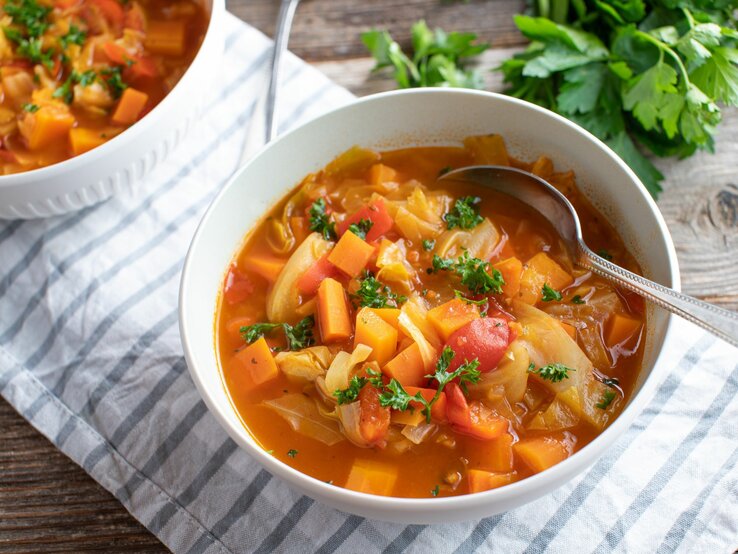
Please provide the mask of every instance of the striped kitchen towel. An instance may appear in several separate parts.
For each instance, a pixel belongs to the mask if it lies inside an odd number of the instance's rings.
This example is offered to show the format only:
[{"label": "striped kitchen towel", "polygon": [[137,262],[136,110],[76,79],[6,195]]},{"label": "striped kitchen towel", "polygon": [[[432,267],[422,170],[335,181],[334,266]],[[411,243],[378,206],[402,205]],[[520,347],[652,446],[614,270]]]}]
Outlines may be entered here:
[{"label": "striped kitchen towel", "polygon": [[[223,75],[204,116],[176,154],[152,173],[135,198],[119,197],[72,215],[37,221],[0,222],[0,392],[26,419],[115,496],[139,520],[175,552],[402,552],[512,552],[657,551],[726,552],[738,546],[738,357],[736,350],[680,321],[667,352],[668,374],[650,405],[618,443],[586,473],[550,495],[517,510],[476,522],[431,526],[384,523],[340,513],[300,495],[259,467],[229,439],[206,409],[186,371],[177,329],[177,288],[184,255],[201,214],[232,171],[260,88],[259,76],[268,58],[269,40],[231,16],[228,20]],[[351,95],[296,58],[288,57],[284,73],[281,130],[351,99]]]}]

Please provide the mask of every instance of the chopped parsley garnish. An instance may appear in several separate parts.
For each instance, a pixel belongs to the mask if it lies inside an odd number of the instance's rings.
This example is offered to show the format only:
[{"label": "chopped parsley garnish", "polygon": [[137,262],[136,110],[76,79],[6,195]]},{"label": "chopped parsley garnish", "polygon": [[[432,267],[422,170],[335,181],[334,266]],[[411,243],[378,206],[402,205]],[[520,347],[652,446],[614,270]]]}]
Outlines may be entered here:
[{"label": "chopped parsley garnish", "polygon": [[456,227],[463,229],[472,229],[484,220],[480,215],[478,210],[478,206],[481,202],[481,198],[477,197],[468,196],[456,199],[453,209],[442,217],[447,225],[447,229],[451,230]]},{"label": "chopped parsley garnish", "polygon": [[600,249],[597,253],[598,255],[608,261],[612,261],[613,260],[613,256],[605,249]]},{"label": "chopped parsley garnish", "polygon": [[389,307],[396,308],[400,304],[406,301],[406,297],[395,293],[387,286],[378,281],[370,272],[366,271],[360,283],[360,286],[356,293],[352,294],[352,298],[357,299],[360,307],[381,308]]},{"label": "chopped parsley garnish", "polygon": [[434,240],[427,240],[427,239],[422,241],[422,246],[425,251],[431,251],[435,247],[436,241]]},{"label": "chopped parsley garnish", "polygon": [[430,492],[431,496],[436,497],[437,497],[440,491],[439,485],[436,485]]},{"label": "chopped parsley garnish", "polygon": [[294,449],[290,449],[289,451],[288,449],[287,455],[292,458],[294,458],[297,456],[298,452],[298,451]]},{"label": "chopped parsley garnish", "polygon": [[244,340],[249,344],[279,328],[283,329],[288,345],[288,350],[298,350],[305,348],[314,344],[313,327],[314,329],[314,318],[311,314],[293,326],[286,323],[259,323],[248,326],[242,326],[239,330]]},{"label": "chopped parsley garnish", "polygon": [[572,303],[575,304],[582,305],[580,304],[584,304],[587,302],[583,299],[582,299],[580,295],[575,295],[571,300]]},{"label": "chopped parsley garnish", "polygon": [[374,224],[372,220],[362,218],[358,223],[354,223],[349,225],[348,230],[356,235],[363,240],[365,240],[367,234]]},{"label": "chopped parsley garnish", "polygon": [[[458,275],[461,279],[461,283],[467,287],[474,294],[484,294],[490,292],[496,294],[502,293],[502,287],[505,283],[501,273],[487,262],[471,256],[466,250],[457,260],[447,259],[434,255],[432,272],[443,271],[452,271]],[[487,270],[491,268],[491,273]]]},{"label": "chopped parsley garnish", "polygon": [[32,113],[34,113],[40,109],[38,105],[30,103],[26,103],[22,105],[22,109],[27,112]]},{"label": "chopped parsley garnish", "polygon": [[606,385],[610,387],[614,387],[619,386],[619,380],[618,378],[610,377],[606,377],[608,378],[603,378],[601,382]]},{"label": "chopped parsley garnish", "polygon": [[311,206],[309,210],[309,227],[311,231],[320,232],[325,240],[334,240],[338,237],[335,228],[335,222],[330,221],[330,215],[326,212],[327,208],[325,200],[322,198],[318,198]]},{"label": "chopped parsley garnish", "polygon": [[531,363],[528,369],[528,373],[534,373],[543,379],[556,383],[569,378],[568,372],[576,370],[559,363],[554,363],[535,369],[535,365]]},{"label": "chopped parsley garnish", "polygon": [[71,44],[75,44],[81,46],[84,44],[86,37],[86,33],[75,25],[71,24],[67,33],[60,37],[59,41],[62,48],[64,51]]},{"label": "chopped parsley garnish", "polygon": [[354,375],[350,381],[348,387],[342,390],[338,389],[333,392],[333,394],[336,398],[339,405],[346,404],[356,401],[361,390],[368,382],[367,378]]},{"label": "chopped parsley garnish", "polygon": [[447,166],[438,171],[438,176],[439,178],[453,170],[454,169],[450,166]]},{"label": "chopped parsley garnish", "polygon": [[384,386],[384,389],[379,398],[380,405],[384,407],[389,407],[393,409],[403,411],[408,409],[410,401],[414,400],[418,400],[422,397],[419,392],[414,396],[410,396],[400,383],[400,382],[393,378]]},{"label": "chopped parsley garnish", "polygon": [[603,410],[607,409],[616,397],[618,395],[614,391],[610,389],[606,389],[603,394],[601,400],[595,406],[600,409]]},{"label": "chopped parsley garnish", "polygon": [[41,63],[51,70],[54,64],[52,59],[53,53],[50,49],[42,50],[42,39],[37,37],[26,38],[18,29],[6,27],[3,31],[6,37],[17,44],[16,54],[21,57],[25,57],[34,63]]},{"label": "chopped parsley garnish", "polygon": [[542,286],[542,300],[546,302],[555,301],[561,301],[563,297],[561,293],[550,286],[546,283]]},{"label": "chopped parsley garnish", "polygon": [[128,85],[122,80],[121,67],[117,66],[112,68],[105,69],[100,73],[103,75],[112,95],[116,98],[120,97]]},{"label": "chopped parsley garnish", "polygon": [[459,290],[454,290],[455,297],[460,299],[467,303],[479,306],[485,305],[489,302],[485,297],[479,300],[475,300],[467,297]]},{"label": "chopped parsley garnish", "polygon": [[42,63],[49,68],[53,66],[52,57],[53,53],[51,49],[43,50],[42,36],[49,26],[48,15],[52,11],[51,7],[41,5],[34,0],[22,0],[18,2],[7,2],[2,8],[6,14],[10,16],[14,24],[25,29],[6,27],[2,30],[6,37],[17,44],[16,54],[26,58],[35,63]]}]

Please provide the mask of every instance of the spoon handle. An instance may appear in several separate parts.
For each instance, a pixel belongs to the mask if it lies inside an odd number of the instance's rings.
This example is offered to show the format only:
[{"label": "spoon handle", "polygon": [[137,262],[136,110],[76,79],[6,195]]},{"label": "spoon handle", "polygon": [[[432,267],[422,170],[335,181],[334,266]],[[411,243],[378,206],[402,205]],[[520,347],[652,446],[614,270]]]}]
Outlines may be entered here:
[{"label": "spoon handle", "polygon": [[624,269],[596,255],[584,245],[580,245],[580,254],[579,265],[610,280],[615,282],[627,289],[635,292],[659,306],[688,320],[700,326],[733,345],[738,347],[738,313],[726,310],[661,285]]}]

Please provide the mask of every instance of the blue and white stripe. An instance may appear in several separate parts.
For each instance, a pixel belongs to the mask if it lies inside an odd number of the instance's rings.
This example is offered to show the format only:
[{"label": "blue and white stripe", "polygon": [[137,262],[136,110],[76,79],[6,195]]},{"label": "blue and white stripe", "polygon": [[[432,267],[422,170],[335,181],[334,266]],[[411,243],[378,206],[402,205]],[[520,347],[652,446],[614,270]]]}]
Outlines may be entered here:
[{"label": "blue and white stripe", "polygon": [[[547,551],[672,551],[725,550],[738,546],[738,399],[737,351],[683,324],[669,354],[670,372],[645,412],[605,457],[579,478],[550,495],[520,509],[477,522],[438,526],[402,525],[373,521],[337,512],[296,493],[252,462],[223,432],[202,403],[185,368],[176,325],[177,287],[184,254],[202,212],[233,170],[259,92],[269,44],[265,36],[229,17],[223,76],[198,126],[168,161],[158,167],[135,197],[121,197],[72,215],[40,221],[0,223],[0,392],[20,413],[112,493],[174,552],[236,552],[315,551],[320,553],[370,551],[398,552]],[[288,56],[283,86],[280,130],[350,100],[350,94],[292,56]]]}]

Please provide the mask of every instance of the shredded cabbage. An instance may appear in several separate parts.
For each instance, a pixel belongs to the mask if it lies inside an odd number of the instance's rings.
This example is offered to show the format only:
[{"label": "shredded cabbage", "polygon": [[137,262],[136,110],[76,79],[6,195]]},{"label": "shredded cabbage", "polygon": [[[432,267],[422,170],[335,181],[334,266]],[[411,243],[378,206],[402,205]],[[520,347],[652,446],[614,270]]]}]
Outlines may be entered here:
[{"label": "shredded cabbage", "polygon": [[266,401],[263,404],[285,419],[294,431],[319,441],[330,446],[342,441],[344,437],[341,433],[336,422],[321,416],[314,400],[299,393],[292,393],[275,399]]}]

